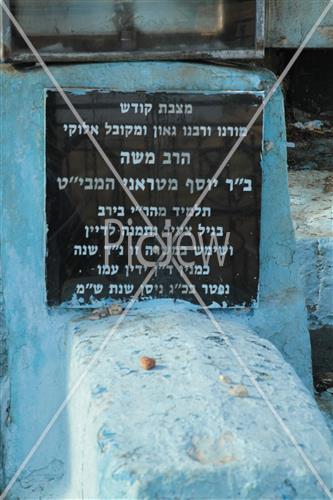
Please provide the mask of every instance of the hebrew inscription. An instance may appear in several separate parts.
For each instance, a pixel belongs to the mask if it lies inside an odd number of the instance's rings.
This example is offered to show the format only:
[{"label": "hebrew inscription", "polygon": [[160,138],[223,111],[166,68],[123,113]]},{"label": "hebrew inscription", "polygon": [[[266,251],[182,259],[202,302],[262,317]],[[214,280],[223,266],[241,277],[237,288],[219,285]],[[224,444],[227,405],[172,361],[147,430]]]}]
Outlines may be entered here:
[{"label": "hebrew inscription", "polygon": [[[68,92],[68,96],[84,120],[84,124],[77,123],[57,92],[48,90],[46,102],[46,204],[47,226],[46,277],[48,305],[65,303],[70,306],[98,305],[99,301],[128,300],[140,289],[142,299],[171,298],[197,302],[192,292],[195,288],[207,305],[215,304],[224,307],[253,306],[258,296],[261,189],[262,118],[248,131],[247,124],[262,102],[262,94],[252,92],[196,93],[174,92],[124,92],[86,90]],[[135,206],[90,141],[88,132],[96,138],[119,174],[123,184],[133,195],[140,206]],[[212,178],[239,136],[244,140],[218,178]],[[142,285],[145,276],[160,258],[160,263],[149,283]],[[169,248],[168,253],[162,258],[158,234]],[[173,266],[172,257],[177,258],[181,273]],[[190,279],[191,286],[182,279],[182,272]],[[197,205],[198,197],[204,193],[206,197]]]}]

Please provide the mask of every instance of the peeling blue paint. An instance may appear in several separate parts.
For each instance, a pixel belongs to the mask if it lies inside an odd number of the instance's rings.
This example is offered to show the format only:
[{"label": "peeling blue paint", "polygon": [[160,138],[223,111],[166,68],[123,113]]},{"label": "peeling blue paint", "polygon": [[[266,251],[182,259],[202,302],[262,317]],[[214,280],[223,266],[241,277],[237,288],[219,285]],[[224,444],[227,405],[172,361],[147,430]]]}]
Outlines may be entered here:
[{"label": "peeling blue paint", "polygon": [[[45,301],[45,188],[44,131],[45,127],[44,92],[51,85],[42,70],[19,71],[3,64],[0,69],[5,101],[1,110],[4,127],[2,138],[3,164],[2,184],[3,194],[3,228],[1,252],[3,271],[3,286],[6,299],[4,312],[8,329],[9,365],[12,423],[6,431],[5,440],[7,458],[6,479],[10,478],[68,392],[68,380],[75,354],[83,357],[83,345],[86,349],[87,360],[95,349],[95,338],[89,338],[89,325],[76,323],[76,334],[82,343],[72,343],[71,321],[85,313],[57,308],[47,308]],[[289,209],[283,103],[280,89],[268,104],[264,118],[265,142],[271,145],[270,151],[264,151],[262,164],[263,174],[260,280],[260,306],[257,310],[221,311],[215,315],[222,322],[234,320],[240,325],[247,325],[260,336],[271,341],[283,354],[306,384],[311,387],[311,361],[304,300],[299,283],[298,268],[295,262],[295,244]],[[147,62],[60,66],[52,66],[51,70],[63,87],[105,88],[125,91],[146,90],[150,92],[168,90],[213,92],[226,90],[243,91],[268,91],[275,81],[274,75],[265,70],[252,71],[201,64],[167,62],[163,63]],[[59,498],[66,492],[71,480],[71,462],[76,459],[71,442],[76,431],[66,409],[29,465],[26,473],[32,473],[54,460],[60,460],[67,465],[62,479],[56,487],[54,495]],[[151,495],[155,490],[157,482],[148,488]],[[132,376],[132,370],[128,369],[125,376]],[[82,399],[91,397],[91,390],[88,395],[81,395]],[[137,311],[139,321],[140,317],[140,307]],[[96,457],[91,454],[90,462]]]}]

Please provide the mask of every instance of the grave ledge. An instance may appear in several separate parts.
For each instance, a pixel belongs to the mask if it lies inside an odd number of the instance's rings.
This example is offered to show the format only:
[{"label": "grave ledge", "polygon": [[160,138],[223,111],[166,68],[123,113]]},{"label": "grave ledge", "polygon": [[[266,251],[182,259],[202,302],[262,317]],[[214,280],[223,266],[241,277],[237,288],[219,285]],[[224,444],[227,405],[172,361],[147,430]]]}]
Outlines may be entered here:
[{"label": "grave ledge", "polygon": [[[158,303],[160,317],[156,316],[156,302],[138,304],[110,339],[97,366],[89,374],[71,404],[68,415],[71,432],[71,476],[76,481],[71,486],[73,496],[79,487],[86,498],[147,498],[179,496],[183,498],[256,498],[274,495],[278,498],[325,498],[323,493],[295,449],[233,357],[223,339],[211,322],[193,306],[166,300]],[[310,392],[305,388],[293,369],[269,341],[261,339],[234,314],[220,315],[218,319],[228,339],[250,369],[287,426],[327,483],[331,480],[331,459],[330,434]],[[87,320],[72,322],[72,360],[69,380],[74,383],[116,321],[115,317],[95,322]],[[144,355],[155,357],[157,364],[156,368],[148,372],[139,367],[139,358]],[[228,392],[236,384],[244,385],[249,397],[235,397]],[[220,381],[220,374],[230,378],[231,384]]]}]

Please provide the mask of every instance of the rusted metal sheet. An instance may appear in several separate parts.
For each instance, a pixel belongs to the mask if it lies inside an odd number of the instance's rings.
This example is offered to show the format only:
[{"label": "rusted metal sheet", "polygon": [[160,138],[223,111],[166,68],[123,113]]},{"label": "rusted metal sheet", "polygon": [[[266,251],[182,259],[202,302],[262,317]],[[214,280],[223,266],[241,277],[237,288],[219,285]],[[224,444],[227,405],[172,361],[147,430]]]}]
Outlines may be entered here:
[{"label": "rusted metal sheet", "polygon": [[[299,46],[315,23],[325,8],[328,4],[328,0],[267,0],[266,27],[266,47],[289,48],[294,48]],[[329,12],[316,32],[311,39],[308,45],[309,48],[333,48],[333,8]]]}]

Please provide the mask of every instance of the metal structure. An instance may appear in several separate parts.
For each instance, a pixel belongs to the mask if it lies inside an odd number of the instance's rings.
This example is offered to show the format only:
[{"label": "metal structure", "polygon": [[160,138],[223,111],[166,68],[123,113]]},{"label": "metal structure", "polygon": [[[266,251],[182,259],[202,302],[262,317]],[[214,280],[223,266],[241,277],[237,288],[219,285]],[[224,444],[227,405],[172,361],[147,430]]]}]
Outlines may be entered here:
[{"label": "metal structure", "polygon": [[[325,0],[240,0],[235,10],[235,0],[190,1],[185,3],[172,0],[149,3],[145,0],[125,0],[93,1],[93,11],[87,0],[61,0],[54,2],[47,0],[4,0],[37,46],[41,41],[40,34],[45,42],[48,34],[54,43],[38,47],[46,62],[168,59],[208,59],[213,60],[236,59],[257,59],[264,56],[264,48],[297,48],[326,5]],[[231,26],[235,22],[234,11],[239,17],[241,5],[245,5],[248,10],[255,7],[256,15],[251,21],[255,33],[252,46],[219,46],[222,18],[231,19]],[[34,58],[19,38],[7,17],[0,12],[0,61],[5,62],[34,62]],[[308,48],[333,48],[333,12],[330,12],[308,44]],[[147,18],[149,21],[147,27],[148,46],[139,48]],[[182,41],[177,34],[178,27],[184,28]],[[157,43],[155,47],[148,45],[156,39]],[[239,24],[240,31],[244,30],[244,25]],[[196,12],[197,27],[193,17]],[[66,43],[75,41],[74,46]],[[49,16],[49,25],[45,21]],[[66,37],[68,42],[62,44]],[[231,38],[236,34],[234,29]],[[206,38],[206,43],[200,43]]]},{"label": "metal structure", "polygon": [[[74,2],[70,0],[54,2],[47,0],[32,0],[28,3],[22,0],[4,0],[46,61],[52,62],[77,61],[94,61],[166,59],[249,59],[264,57],[264,29],[265,21],[264,8],[265,0],[237,0],[237,9],[235,9],[235,0],[216,0],[208,1],[196,0],[184,3],[173,0],[152,2],[141,0],[105,2],[98,0],[92,3],[84,0]],[[6,17],[2,18],[2,61],[7,62],[33,62],[34,58]]]},{"label": "metal structure", "polygon": [[[267,0],[266,5],[266,29],[265,44],[267,47],[297,49],[304,38],[316,21],[328,3],[328,0]],[[333,48],[333,10],[331,9],[309,42],[307,48],[325,49],[329,48]]]}]

